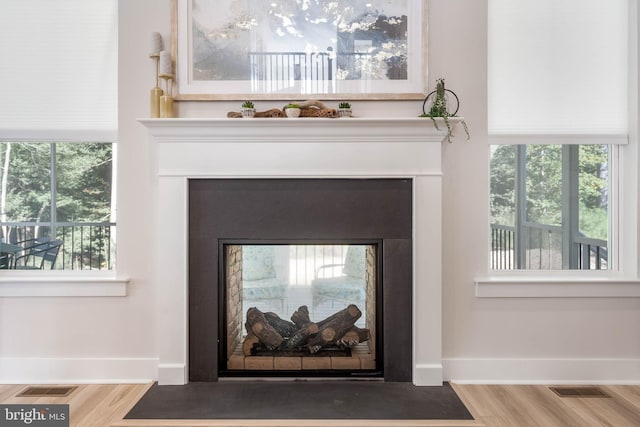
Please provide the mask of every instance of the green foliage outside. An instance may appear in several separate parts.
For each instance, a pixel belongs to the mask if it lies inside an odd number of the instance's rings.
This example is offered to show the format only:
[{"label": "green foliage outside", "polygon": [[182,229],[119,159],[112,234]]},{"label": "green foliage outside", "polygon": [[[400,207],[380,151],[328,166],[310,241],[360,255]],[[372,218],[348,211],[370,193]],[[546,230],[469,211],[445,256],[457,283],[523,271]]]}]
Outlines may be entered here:
[{"label": "green foliage outside", "polygon": [[[562,226],[562,147],[557,145],[527,145],[526,150],[526,177],[525,181],[526,201],[526,218],[528,222],[556,226]],[[607,179],[608,147],[600,145],[582,145],[579,149],[578,172],[578,191],[579,229],[588,238],[607,240],[608,232],[608,219],[607,208],[608,200]],[[511,226],[515,225],[516,145],[502,145],[492,148],[490,185],[491,191],[491,223]]]},{"label": "green foliage outside", "polygon": [[[57,183],[56,189],[57,218],[58,222],[90,222],[109,221],[111,212],[111,144],[84,144],[60,143],[56,145]],[[5,198],[2,221],[49,221],[51,205],[51,145],[47,143],[0,143],[0,158],[3,177],[3,186],[0,197]]]},{"label": "green foliage outside", "polygon": [[[51,237],[49,224],[29,226],[6,225],[7,222],[25,222],[48,223],[55,216],[56,223],[112,222],[111,196],[112,188],[112,145],[107,143],[55,143],[55,150],[51,143],[27,143],[5,142],[0,144],[0,221],[2,237],[5,241],[16,241],[36,237]],[[65,239],[64,252],[80,254],[74,262],[85,264],[91,268],[105,268],[105,255],[94,256],[109,246],[109,231],[102,227],[85,227],[81,232],[79,227],[58,227],[56,238]],[[51,158],[55,151],[55,192],[51,188],[52,166]],[[72,238],[66,232],[75,233]],[[55,193],[55,204],[51,199]]]}]

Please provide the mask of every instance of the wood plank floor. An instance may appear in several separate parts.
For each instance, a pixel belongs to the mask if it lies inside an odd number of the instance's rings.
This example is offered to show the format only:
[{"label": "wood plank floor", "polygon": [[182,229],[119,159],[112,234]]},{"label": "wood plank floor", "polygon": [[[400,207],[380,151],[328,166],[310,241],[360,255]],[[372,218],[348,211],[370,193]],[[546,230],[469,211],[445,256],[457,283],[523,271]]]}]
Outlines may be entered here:
[{"label": "wood plank floor", "polygon": [[163,421],[123,420],[125,415],[152,384],[94,385],[81,385],[67,397],[16,397],[27,385],[0,385],[0,403],[7,404],[31,403],[36,404],[70,404],[70,426],[85,427],[181,427],[187,426],[200,427],[260,427],[264,426],[313,427],[317,426],[394,427],[440,426],[445,427],[497,426],[532,427],[603,426],[640,427],[640,386],[599,386],[610,398],[595,398],[591,397],[577,398],[559,397],[545,385],[452,385],[476,420],[472,421],[349,421],[284,420],[235,421],[221,420],[185,421],[181,420]]}]

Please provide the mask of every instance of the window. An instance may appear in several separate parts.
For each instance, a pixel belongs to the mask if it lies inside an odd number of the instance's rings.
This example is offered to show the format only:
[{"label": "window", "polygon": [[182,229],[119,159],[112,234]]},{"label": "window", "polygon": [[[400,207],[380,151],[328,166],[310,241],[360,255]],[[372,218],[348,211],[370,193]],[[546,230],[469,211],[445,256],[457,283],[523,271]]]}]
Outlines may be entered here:
[{"label": "window", "polygon": [[[113,145],[109,143],[78,144],[74,143],[30,143],[2,142],[0,146],[0,238],[3,243],[30,246],[27,242],[62,241],[63,243],[55,257],[47,262],[46,267],[65,270],[94,270],[113,269],[115,265],[115,212],[112,208],[113,175],[112,171]],[[36,259],[17,254],[19,267],[33,266]]]},{"label": "window", "polygon": [[496,145],[491,147],[490,182],[491,229],[491,268],[498,270],[521,269],[544,270],[579,269],[609,269],[609,157],[610,145]]},{"label": "window", "polygon": [[[3,0],[0,5],[0,90],[3,95],[0,104],[0,236],[3,245],[0,253],[0,268],[29,267],[64,270],[115,270],[115,162],[117,133],[117,0],[95,0],[88,2],[81,0]],[[33,252],[48,256],[32,257]]]},{"label": "window", "polygon": [[611,270],[617,268],[617,218],[613,214],[621,200],[617,191],[620,181],[618,160],[628,141],[629,99],[629,29],[630,3],[626,0],[606,2],[595,0],[490,0],[488,25],[490,178],[490,270]]}]

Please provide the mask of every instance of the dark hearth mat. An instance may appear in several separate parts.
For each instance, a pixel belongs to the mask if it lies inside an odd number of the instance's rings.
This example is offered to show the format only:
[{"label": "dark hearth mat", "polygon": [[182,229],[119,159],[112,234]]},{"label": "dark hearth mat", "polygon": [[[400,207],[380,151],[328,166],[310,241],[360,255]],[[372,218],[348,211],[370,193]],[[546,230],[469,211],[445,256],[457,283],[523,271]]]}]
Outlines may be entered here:
[{"label": "dark hearth mat", "polygon": [[449,384],[441,386],[417,387],[409,383],[354,381],[339,382],[331,381],[254,382],[244,381],[240,382],[196,382],[181,386],[165,386],[153,385],[124,419],[341,419],[474,420],[471,415]]}]

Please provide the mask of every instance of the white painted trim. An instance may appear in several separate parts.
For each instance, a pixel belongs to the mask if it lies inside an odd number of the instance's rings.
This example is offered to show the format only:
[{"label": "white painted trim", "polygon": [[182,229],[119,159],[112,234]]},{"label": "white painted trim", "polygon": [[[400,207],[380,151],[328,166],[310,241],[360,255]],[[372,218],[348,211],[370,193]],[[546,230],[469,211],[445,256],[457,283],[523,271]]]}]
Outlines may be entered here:
[{"label": "white painted trim", "polygon": [[[265,144],[281,143],[308,144],[321,143],[325,145],[342,144],[414,142],[422,144],[426,141],[440,142],[446,137],[446,127],[443,119],[435,119],[439,129],[435,128],[432,120],[428,118],[408,117],[381,117],[377,118],[352,118],[343,120],[319,118],[305,118],[284,120],[268,118],[241,119],[211,118],[137,119],[148,131],[158,144],[169,143],[180,144],[222,142]],[[464,120],[461,116],[449,119],[453,127]]]},{"label": "white painted trim", "polygon": [[250,178],[254,179],[289,178],[408,178],[414,181],[414,240],[413,284],[414,294],[413,325],[425,325],[418,334],[414,331],[413,356],[413,378],[422,385],[442,383],[441,357],[442,353],[441,229],[442,215],[442,143],[446,135],[444,124],[437,129],[430,119],[410,117],[404,118],[305,119],[139,119],[140,123],[147,128],[156,156],[157,187],[154,194],[157,216],[156,228],[163,237],[163,243],[155,248],[155,264],[158,324],[159,384],[185,384],[188,380],[188,205],[188,180],[202,178]]},{"label": "white painted trim", "polygon": [[158,364],[158,383],[164,385],[183,385],[188,383],[188,374],[187,365],[183,363],[174,363],[172,364],[168,363]]},{"label": "white painted trim", "polygon": [[0,383],[13,384],[92,383],[147,383],[156,379],[156,375],[158,364],[158,358],[43,358],[21,357],[0,358]]},{"label": "white painted trim", "polygon": [[[183,177],[187,176],[191,179],[300,179],[302,175],[260,174],[237,174],[231,175],[223,173],[218,174],[209,172],[194,172],[183,170],[165,170],[163,169],[158,171],[158,177]],[[379,179],[381,174],[369,175],[359,173],[347,174],[348,173],[337,174],[325,172],[318,174],[305,174],[303,179]],[[401,178],[412,179],[416,177],[442,177],[444,173],[436,171],[428,171],[430,172],[402,173],[385,173],[383,178]]]},{"label": "white painted trim", "polygon": [[522,277],[484,278],[475,280],[475,295],[479,298],[556,298],[560,297],[583,298],[603,298],[618,297],[623,298],[640,297],[640,280],[624,280],[600,278],[569,278],[524,276]]},{"label": "white painted trim", "polygon": [[61,272],[62,274],[55,274],[56,272],[23,272],[26,274],[17,274],[22,272],[14,272],[0,275],[0,298],[5,297],[123,297],[127,295],[128,278],[122,278],[111,275],[97,274],[85,274],[79,273],[70,277],[69,272]]},{"label": "white painted trim", "polygon": [[481,359],[443,358],[445,380],[457,383],[482,384],[640,384],[640,359]]},{"label": "white painted trim", "polygon": [[443,364],[417,364],[414,369],[413,376],[413,384],[417,386],[442,386],[443,382]]}]

